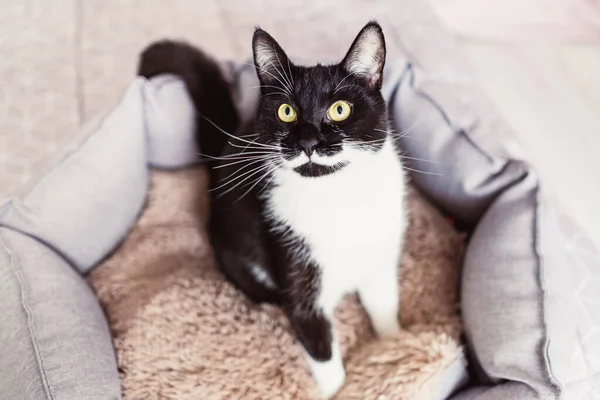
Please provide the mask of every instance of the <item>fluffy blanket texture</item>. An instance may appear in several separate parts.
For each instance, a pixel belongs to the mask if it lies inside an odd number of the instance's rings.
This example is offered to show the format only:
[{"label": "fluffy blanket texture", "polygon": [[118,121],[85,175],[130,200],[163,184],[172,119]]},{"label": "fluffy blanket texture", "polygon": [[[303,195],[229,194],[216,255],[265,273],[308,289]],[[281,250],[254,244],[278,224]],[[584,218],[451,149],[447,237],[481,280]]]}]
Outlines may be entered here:
[{"label": "fluffy blanket texture", "polygon": [[[316,387],[307,369],[286,318],[277,306],[253,304],[227,282],[216,267],[204,224],[208,215],[207,176],[201,167],[175,172],[153,172],[148,203],[137,224],[119,248],[92,273],[89,279],[104,306],[112,328],[120,369],[124,400],[172,399],[318,399]],[[408,202],[411,216],[401,268],[401,320],[404,330],[399,336],[384,340],[377,340],[356,296],[347,296],[336,312],[336,326],[342,346],[348,379],[336,399],[429,399],[435,394],[444,370],[460,356],[459,336],[461,332],[458,304],[458,283],[464,246],[463,239],[416,190],[410,189]]]}]

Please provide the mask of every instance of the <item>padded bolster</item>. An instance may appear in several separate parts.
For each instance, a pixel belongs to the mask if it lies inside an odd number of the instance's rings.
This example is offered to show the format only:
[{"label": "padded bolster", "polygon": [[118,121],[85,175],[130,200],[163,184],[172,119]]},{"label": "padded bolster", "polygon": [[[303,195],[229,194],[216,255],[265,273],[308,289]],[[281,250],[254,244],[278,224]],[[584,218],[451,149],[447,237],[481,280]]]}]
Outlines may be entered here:
[{"label": "padded bolster", "polygon": [[406,152],[405,165],[414,171],[410,178],[428,196],[457,219],[474,229],[466,254],[462,283],[462,307],[465,330],[479,384],[486,385],[456,398],[469,400],[558,398],[570,399],[591,398],[599,386],[600,366],[600,315],[597,311],[600,268],[600,256],[581,231],[572,225],[570,218],[557,207],[531,167],[520,159],[520,147],[494,110],[465,106],[485,102],[473,88],[426,76],[407,63],[399,73],[400,78],[386,88],[395,130],[401,133],[398,139],[402,150]]},{"label": "padded bolster", "polygon": [[[467,249],[462,282],[462,309],[467,339],[480,371],[479,382],[491,384],[508,379],[516,381],[519,388],[525,383],[530,389],[532,400],[538,395],[555,397],[560,389],[551,369],[548,353],[549,334],[546,325],[547,310],[544,290],[541,284],[543,277],[536,249],[537,231],[535,227],[538,203],[538,179],[528,164],[512,159],[500,149],[493,156],[478,143],[485,141],[485,136],[474,139],[477,134],[472,129],[468,131],[455,121],[467,121],[469,110],[462,109],[456,101],[451,105],[449,92],[456,96],[461,91],[429,79],[408,64],[392,96],[391,109],[396,131],[407,133],[399,138],[401,148],[409,155],[404,164],[416,171],[436,172],[440,175],[412,173],[410,178],[431,198],[461,222],[476,228]],[[491,392],[480,399],[493,399]]]},{"label": "padded bolster", "polygon": [[148,186],[147,165],[162,168],[179,168],[195,163],[198,159],[195,141],[195,111],[182,81],[172,75],[160,75],[149,81],[140,77],[131,84],[121,102],[105,117],[89,123],[75,143],[20,196],[13,198],[0,207],[0,226],[5,226],[35,237],[55,250],[81,271],[85,273],[110,252],[121,240],[135,222],[144,203]]},{"label": "padded bolster", "polygon": [[120,400],[120,386],[115,358],[108,327],[97,299],[85,281],[59,256],[42,244],[32,238],[5,228],[0,228],[0,303],[2,307],[2,320],[0,324],[0,400],[46,399],[51,400]]},{"label": "padded bolster", "polygon": [[144,87],[145,113],[148,142],[148,164],[153,167],[168,169],[185,167],[199,161],[196,138],[196,110],[183,81],[174,75],[164,74],[153,77]]},{"label": "padded bolster", "polygon": [[537,399],[539,398],[533,390],[525,384],[517,382],[509,381],[497,386],[471,388],[452,397],[451,400],[524,400]]},{"label": "padded bolster", "polygon": [[394,88],[386,88],[390,93],[389,104],[395,130],[398,135],[401,149],[410,155],[403,160],[405,166],[412,169],[411,180],[424,191],[436,203],[462,222],[472,226],[478,221],[494,199],[500,192],[520,179],[528,172],[524,164],[512,163],[504,155],[493,157],[473,140],[474,129],[467,129],[464,122],[473,119],[464,108],[450,106],[447,91],[454,95],[453,88],[429,79],[409,63],[399,63],[396,68],[404,67],[403,73],[396,82]]},{"label": "padded bolster", "polygon": [[43,175],[19,198],[14,198],[0,208],[0,225],[5,226],[37,238],[55,250],[84,273],[106,255],[122,238],[133,224],[144,202],[148,184],[142,88],[146,79],[137,79],[130,86],[121,103],[98,123],[89,125],[86,140],[68,151],[58,163]]}]

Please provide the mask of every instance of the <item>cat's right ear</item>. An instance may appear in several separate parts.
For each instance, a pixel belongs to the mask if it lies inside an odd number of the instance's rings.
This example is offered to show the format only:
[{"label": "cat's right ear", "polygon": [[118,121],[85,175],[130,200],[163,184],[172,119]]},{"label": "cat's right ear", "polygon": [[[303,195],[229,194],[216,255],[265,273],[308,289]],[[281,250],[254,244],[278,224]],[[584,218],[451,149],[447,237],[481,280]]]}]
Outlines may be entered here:
[{"label": "cat's right ear", "polygon": [[278,87],[285,91],[291,91],[293,82],[291,78],[291,64],[289,59],[284,51],[271,35],[258,27],[253,34],[253,55],[258,77],[262,85]]},{"label": "cat's right ear", "polygon": [[341,63],[348,72],[364,78],[370,88],[377,89],[381,89],[383,70],[385,62],[386,53],[385,40],[381,27],[377,22],[372,21],[363,27],[354,41],[344,59]]}]

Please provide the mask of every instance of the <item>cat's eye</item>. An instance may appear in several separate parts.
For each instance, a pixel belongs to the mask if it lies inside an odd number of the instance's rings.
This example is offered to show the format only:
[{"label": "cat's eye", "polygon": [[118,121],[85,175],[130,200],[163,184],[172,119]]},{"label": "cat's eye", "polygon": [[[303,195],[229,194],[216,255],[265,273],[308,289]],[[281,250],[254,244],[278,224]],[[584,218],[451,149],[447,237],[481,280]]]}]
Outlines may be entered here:
[{"label": "cat's eye", "polygon": [[293,122],[297,119],[297,114],[295,110],[291,105],[284,103],[279,106],[277,114],[279,119],[284,122],[288,123]]},{"label": "cat's eye", "polygon": [[332,121],[339,122],[345,120],[350,116],[351,112],[351,105],[347,102],[342,100],[338,100],[331,105],[328,111],[328,116]]}]

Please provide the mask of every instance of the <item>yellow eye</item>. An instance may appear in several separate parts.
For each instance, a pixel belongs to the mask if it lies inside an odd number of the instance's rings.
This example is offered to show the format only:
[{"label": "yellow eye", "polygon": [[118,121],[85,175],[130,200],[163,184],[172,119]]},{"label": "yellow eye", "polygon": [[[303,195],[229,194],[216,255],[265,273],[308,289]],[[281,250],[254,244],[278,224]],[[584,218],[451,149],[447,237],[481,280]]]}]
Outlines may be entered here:
[{"label": "yellow eye", "polygon": [[293,107],[291,105],[284,103],[285,104],[281,104],[278,110],[278,117],[281,121],[289,123],[295,121],[297,118],[297,114]]},{"label": "yellow eye", "polygon": [[328,115],[330,119],[336,122],[342,121],[346,119],[350,116],[351,112],[351,107],[349,103],[340,99],[331,105],[328,111]]}]

